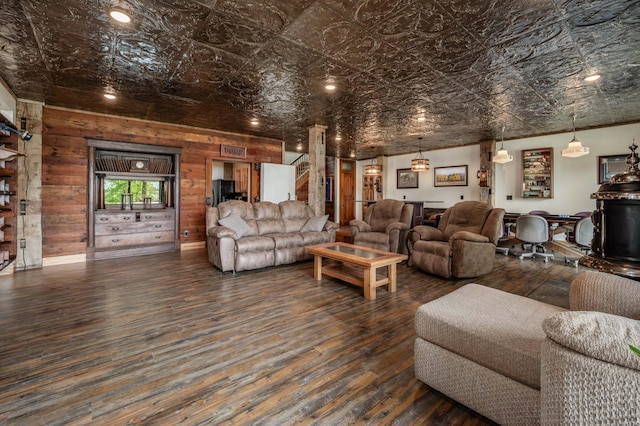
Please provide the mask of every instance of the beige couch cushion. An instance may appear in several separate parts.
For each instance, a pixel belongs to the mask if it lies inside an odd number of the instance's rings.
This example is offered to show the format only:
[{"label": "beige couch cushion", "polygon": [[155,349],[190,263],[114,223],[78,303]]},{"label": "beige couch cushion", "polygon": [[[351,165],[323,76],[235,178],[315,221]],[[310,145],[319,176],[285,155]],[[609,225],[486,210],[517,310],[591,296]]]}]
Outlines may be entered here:
[{"label": "beige couch cushion", "polygon": [[[419,307],[415,319],[416,332],[419,337],[517,381],[537,389],[540,389],[540,348],[545,336],[541,324],[545,318],[564,309],[480,285],[468,284],[449,294]],[[451,311],[456,311],[457,315],[451,315]]]},{"label": "beige couch cushion", "polygon": [[313,209],[301,201],[292,200],[288,200],[279,203],[279,206],[282,219],[284,220],[285,232],[289,233],[294,232],[299,232],[304,225],[305,225],[309,218],[315,216]]}]

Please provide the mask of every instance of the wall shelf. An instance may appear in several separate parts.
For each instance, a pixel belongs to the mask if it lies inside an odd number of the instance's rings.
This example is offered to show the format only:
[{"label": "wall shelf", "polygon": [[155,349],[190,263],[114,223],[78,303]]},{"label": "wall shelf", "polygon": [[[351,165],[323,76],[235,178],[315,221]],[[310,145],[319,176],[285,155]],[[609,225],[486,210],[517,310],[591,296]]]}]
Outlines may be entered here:
[{"label": "wall shelf", "polygon": [[522,150],[522,198],[553,198],[553,148],[539,148],[541,149]]}]

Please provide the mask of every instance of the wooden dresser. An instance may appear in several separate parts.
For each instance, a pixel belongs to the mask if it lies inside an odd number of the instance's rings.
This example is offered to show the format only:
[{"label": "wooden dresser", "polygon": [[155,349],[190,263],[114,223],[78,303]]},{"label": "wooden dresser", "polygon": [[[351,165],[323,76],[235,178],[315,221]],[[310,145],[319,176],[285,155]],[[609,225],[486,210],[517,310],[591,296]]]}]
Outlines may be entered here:
[{"label": "wooden dresser", "polygon": [[175,209],[164,209],[155,211],[149,210],[133,211],[100,211],[95,213],[95,249],[114,248],[120,248],[153,244],[169,243],[173,247],[175,228]]}]

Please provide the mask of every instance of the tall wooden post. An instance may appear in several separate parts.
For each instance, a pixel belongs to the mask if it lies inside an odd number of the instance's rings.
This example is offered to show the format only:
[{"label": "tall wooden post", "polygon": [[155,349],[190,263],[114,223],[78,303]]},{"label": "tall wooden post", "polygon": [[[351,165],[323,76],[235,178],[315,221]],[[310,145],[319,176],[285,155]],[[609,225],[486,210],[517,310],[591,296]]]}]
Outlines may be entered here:
[{"label": "tall wooden post", "polygon": [[495,141],[480,141],[480,168],[486,170],[489,175],[487,181],[489,187],[480,187],[480,201],[485,202],[493,206],[495,205],[495,192],[491,189],[495,187],[494,167],[494,163],[492,162],[492,158],[495,147]]},{"label": "tall wooden post", "polygon": [[309,185],[308,198],[308,203],[312,208],[317,216],[325,214],[325,172],[326,142],[326,126],[314,124],[308,127],[309,133],[309,161],[310,165],[308,187]]}]

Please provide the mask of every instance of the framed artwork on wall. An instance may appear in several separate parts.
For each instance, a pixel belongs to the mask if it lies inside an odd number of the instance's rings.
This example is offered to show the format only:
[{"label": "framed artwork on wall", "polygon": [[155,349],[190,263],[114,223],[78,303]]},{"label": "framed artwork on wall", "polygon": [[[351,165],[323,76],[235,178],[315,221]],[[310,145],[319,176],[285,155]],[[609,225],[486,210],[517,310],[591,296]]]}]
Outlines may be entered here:
[{"label": "framed artwork on wall", "polygon": [[614,175],[625,171],[627,167],[626,160],[629,154],[621,154],[617,155],[599,156],[598,159],[598,184],[602,184],[608,181]]},{"label": "framed artwork on wall", "polygon": [[468,185],[468,165],[460,165],[458,166],[436,167],[434,169],[434,186],[437,187],[464,186]]},{"label": "framed artwork on wall", "polygon": [[419,174],[417,171],[413,171],[409,168],[404,169],[397,169],[397,189],[412,188],[419,188]]}]

